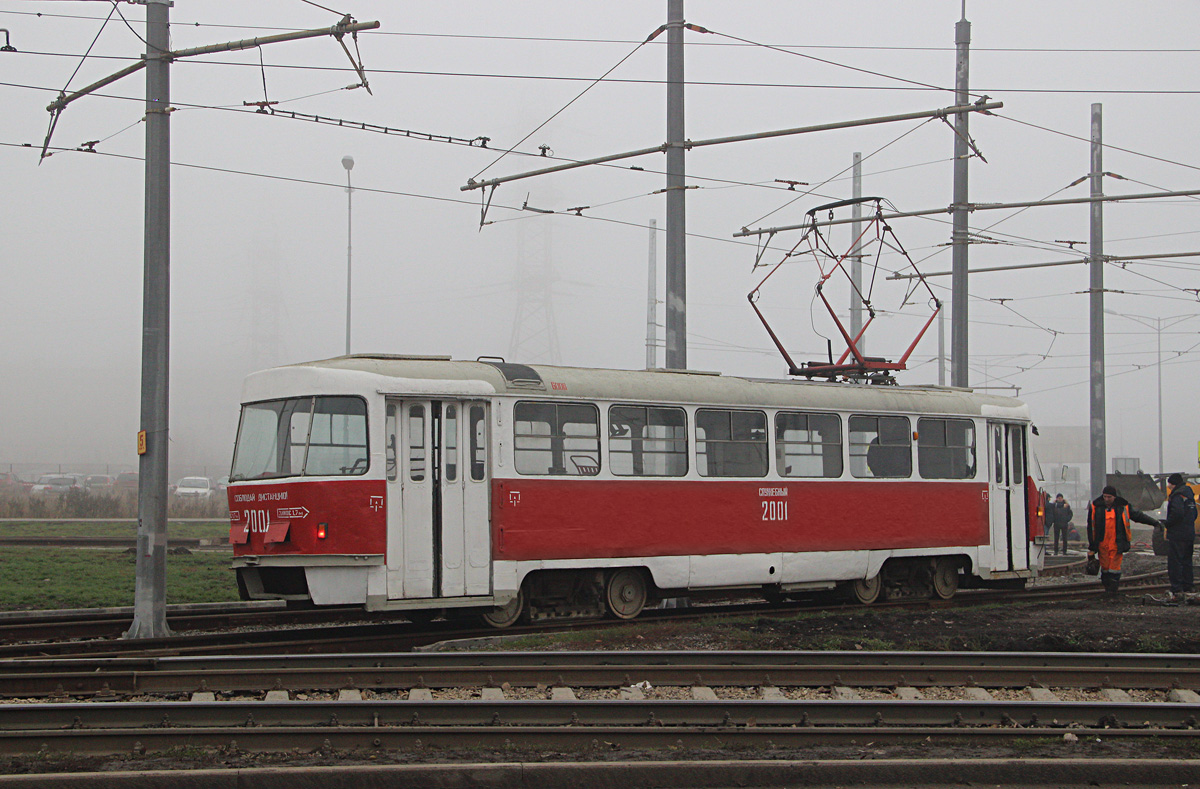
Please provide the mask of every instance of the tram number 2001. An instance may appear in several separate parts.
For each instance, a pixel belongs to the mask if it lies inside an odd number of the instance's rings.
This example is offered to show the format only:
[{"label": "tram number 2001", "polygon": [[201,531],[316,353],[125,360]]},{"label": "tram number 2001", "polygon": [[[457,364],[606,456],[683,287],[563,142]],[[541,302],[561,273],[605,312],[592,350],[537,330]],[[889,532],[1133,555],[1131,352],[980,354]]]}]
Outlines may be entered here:
[{"label": "tram number 2001", "polygon": [[760,502],[762,506],[762,521],[784,521],[788,520],[787,500],[769,500]]},{"label": "tram number 2001", "polygon": [[269,510],[243,510],[243,520],[249,532],[256,533],[267,533],[270,523]]}]

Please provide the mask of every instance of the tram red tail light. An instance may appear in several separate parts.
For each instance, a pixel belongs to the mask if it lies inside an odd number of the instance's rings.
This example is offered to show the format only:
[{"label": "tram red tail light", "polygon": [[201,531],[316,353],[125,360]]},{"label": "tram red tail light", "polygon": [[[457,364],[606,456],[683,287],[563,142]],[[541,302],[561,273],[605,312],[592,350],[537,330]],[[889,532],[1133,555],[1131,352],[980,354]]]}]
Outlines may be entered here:
[{"label": "tram red tail light", "polygon": [[327,523],[319,523],[317,526],[317,539],[325,539],[327,535]]}]

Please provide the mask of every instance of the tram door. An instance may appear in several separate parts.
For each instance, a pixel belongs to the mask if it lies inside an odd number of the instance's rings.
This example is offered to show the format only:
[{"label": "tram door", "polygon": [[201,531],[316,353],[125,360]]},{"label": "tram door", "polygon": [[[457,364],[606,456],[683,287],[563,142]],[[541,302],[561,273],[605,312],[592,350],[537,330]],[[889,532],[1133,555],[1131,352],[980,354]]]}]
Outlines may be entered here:
[{"label": "tram door", "polygon": [[989,494],[993,556],[992,569],[999,572],[1025,570],[1029,567],[1025,489],[1026,465],[1025,426],[1020,424],[989,422]]},{"label": "tram door", "polygon": [[489,510],[487,472],[487,403],[474,401],[404,399],[387,403],[388,498],[388,596],[392,598],[431,598],[491,594]]}]

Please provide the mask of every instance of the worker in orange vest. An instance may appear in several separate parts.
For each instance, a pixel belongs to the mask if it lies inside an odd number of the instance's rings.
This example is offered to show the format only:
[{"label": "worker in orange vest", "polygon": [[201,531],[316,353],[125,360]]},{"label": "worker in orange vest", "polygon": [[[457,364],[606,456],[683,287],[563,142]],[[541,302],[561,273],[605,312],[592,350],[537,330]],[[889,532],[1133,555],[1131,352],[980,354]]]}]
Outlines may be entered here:
[{"label": "worker in orange vest", "polygon": [[1089,504],[1087,522],[1088,558],[1099,557],[1102,584],[1109,594],[1116,594],[1119,587],[1123,554],[1129,551],[1131,546],[1130,520],[1153,526],[1159,526],[1158,520],[1132,507],[1129,502],[1121,497],[1113,486],[1105,486],[1102,495]]}]

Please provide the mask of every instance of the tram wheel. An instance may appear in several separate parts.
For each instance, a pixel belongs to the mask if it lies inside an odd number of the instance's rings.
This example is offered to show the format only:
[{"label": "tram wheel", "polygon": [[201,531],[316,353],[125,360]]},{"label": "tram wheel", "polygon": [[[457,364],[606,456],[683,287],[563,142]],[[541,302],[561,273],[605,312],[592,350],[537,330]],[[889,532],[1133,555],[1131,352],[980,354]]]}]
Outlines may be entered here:
[{"label": "tram wheel", "polygon": [[639,615],[645,606],[648,595],[645,577],[641,571],[627,568],[618,570],[609,576],[606,588],[606,600],[608,611],[616,618],[625,620],[632,619]]},{"label": "tram wheel", "polygon": [[950,599],[958,591],[960,580],[957,563],[951,559],[943,558],[936,561],[932,577],[932,585],[935,596],[940,599]]},{"label": "tram wheel", "polygon": [[517,622],[525,612],[525,596],[523,590],[519,590],[516,596],[507,605],[496,607],[487,612],[482,614],[482,619],[486,624],[499,629],[506,628]]},{"label": "tram wheel", "polygon": [[869,605],[877,601],[881,594],[883,586],[882,579],[882,572],[869,579],[859,579],[850,583],[850,590],[852,599],[862,605]]}]

